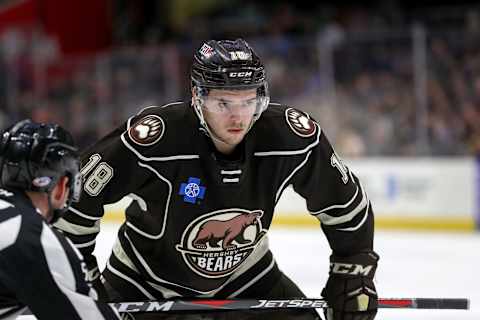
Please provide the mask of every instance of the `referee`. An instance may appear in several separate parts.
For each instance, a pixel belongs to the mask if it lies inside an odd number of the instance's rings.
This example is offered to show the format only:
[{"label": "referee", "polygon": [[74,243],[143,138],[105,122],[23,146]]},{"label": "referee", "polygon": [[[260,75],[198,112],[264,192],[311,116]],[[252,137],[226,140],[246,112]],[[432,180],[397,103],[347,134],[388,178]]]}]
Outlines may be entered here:
[{"label": "referee", "polygon": [[66,319],[73,320],[120,319],[118,313],[109,306],[95,301],[96,294],[87,281],[84,263],[80,254],[63,235],[51,228],[50,224],[60,217],[72,201],[78,201],[81,185],[79,170],[80,165],[71,135],[58,125],[33,123],[28,119],[16,124],[0,136],[0,319],[14,319],[28,307],[38,319]]}]

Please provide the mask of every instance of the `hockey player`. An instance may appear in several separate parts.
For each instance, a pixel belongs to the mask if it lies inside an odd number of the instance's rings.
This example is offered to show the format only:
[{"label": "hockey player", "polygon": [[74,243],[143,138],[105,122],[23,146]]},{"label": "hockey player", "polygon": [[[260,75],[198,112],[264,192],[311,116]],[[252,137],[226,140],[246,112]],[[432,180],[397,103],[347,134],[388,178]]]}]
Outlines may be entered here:
[{"label": "hockey player", "polygon": [[[195,53],[191,73],[192,101],[146,107],[85,152],[82,157],[84,182],[82,199],[57,224],[85,255],[89,270],[94,278],[99,279],[99,272],[93,251],[104,204],[113,203],[128,195],[133,200],[126,210],[126,219],[118,233],[118,238],[102,277],[109,299],[116,301],[129,301],[183,297],[248,298],[274,298],[305,297],[302,292],[278,267],[268,245],[268,230],[271,224],[275,206],[285,188],[290,185],[306,199],[310,214],[318,218],[332,250],[330,276],[322,293],[331,306],[326,315],[329,320],[372,320],[377,312],[377,295],[373,281],[378,258],[373,249],[373,212],[365,191],[358,179],[338,157],[318,123],[306,113],[294,108],[270,102],[264,67],[256,54],[244,40],[206,41]],[[297,313],[311,320],[319,315],[303,311]]]},{"label": "hockey player", "polygon": [[77,201],[81,193],[80,162],[69,133],[57,125],[49,124],[38,124],[26,120],[18,123],[0,137],[0,180],[1,184],[0,195],[0,319],[14,319],[28,307],[38,319],[119,319],[118,313],[105,304],[96,302],[89,294],[94,295],[94,290],[86,282],[85,264],[81,260],[80,254],[65,237],[48,225],[60,217],[72,201]]}]

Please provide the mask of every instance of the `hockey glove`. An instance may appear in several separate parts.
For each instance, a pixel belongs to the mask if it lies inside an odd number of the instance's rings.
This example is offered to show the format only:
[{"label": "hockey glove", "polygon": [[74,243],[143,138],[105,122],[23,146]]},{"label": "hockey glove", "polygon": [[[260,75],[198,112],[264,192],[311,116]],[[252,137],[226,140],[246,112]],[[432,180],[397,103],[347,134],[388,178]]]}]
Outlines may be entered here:
[{"label": "hockey glove", "polygon": [[105,287],[101,280],[101,275],[97,266],[95,266],[91,269],[86,268],[86,281],[91,284],[92,287],[95,291],[96,295],[95,299],[102,302],[109,302],[109,298]]},{"label": "hockey glove", "polygon": [[347,257],[341,257],[333,255],[330,258],[330,267],[329,278],[325,287],[322,292],[322,296],[327,300],[329,307],[324,311],[326,320],[373,320],[377,312],[378,305],[376,289],[373,282],[373,278],[375,273],[379,256],[373,252],[366,252]]}]

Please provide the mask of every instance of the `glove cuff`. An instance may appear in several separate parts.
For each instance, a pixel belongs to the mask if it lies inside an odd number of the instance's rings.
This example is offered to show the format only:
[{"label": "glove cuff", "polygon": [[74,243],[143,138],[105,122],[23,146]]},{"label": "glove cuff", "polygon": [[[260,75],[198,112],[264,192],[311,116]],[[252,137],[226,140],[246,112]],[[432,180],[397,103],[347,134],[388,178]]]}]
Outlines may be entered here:
[{"label": "glove cuff", "polygon": [[368,278],[372,280],[376,272],[377,264],[379,258],[378,254],[372,251],[363,252],[350,256],[345,257],[337,256],[333,253],[330,257],[330,272],[329,272],[331,276],[337,276],[347,278],[357,278],[360,276]]}]

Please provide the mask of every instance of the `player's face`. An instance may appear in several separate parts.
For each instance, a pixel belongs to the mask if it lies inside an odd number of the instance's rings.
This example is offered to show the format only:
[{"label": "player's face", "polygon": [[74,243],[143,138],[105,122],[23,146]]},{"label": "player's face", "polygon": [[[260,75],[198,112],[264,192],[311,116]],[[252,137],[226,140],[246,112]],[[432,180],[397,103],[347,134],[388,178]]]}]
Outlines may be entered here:
[{"label": "player's face", "polygon": [[205,101],[203,111],[204,117],[210,129],[216,137],[225,143],[231,146],[235,146],[239,144],[247,133],[253,119],[257,103],[257,93],[256,89],[240,90],[225,90],[211,89]]}]

